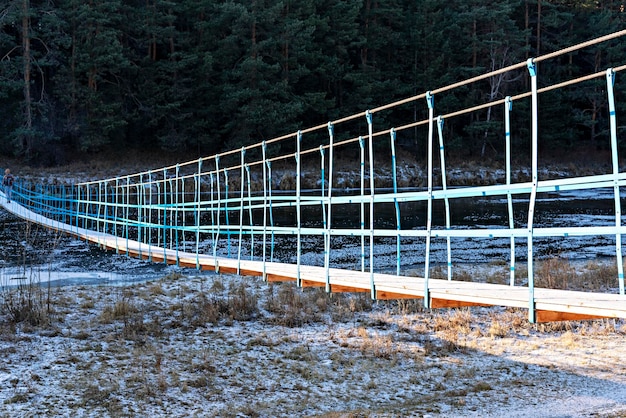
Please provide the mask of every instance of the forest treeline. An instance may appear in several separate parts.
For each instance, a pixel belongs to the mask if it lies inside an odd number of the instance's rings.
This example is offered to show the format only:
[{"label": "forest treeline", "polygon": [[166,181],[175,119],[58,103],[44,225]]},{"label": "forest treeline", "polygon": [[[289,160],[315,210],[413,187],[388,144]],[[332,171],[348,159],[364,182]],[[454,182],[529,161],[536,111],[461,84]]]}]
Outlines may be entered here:
[{"label": "forest treeline", "polygon": [[[0,11],[0,153],[48,164],[62,163],[69,155],[144,147],[169,151],[186,151],[194,157],[257,142],[411,96],[625,28],[624,1],[552,0],[359,0],[227,0],[3,0]],[[585,141],[601,147],[608,135],[605,79],[594,80],[579,88],[558,90],[543,100],[542,117],[561,114],[574,115],[542,125],[542,140],[546,147],[572,147]],[[626,63],[623,38],[590,49],[560,57],[557,65],[540,67],[542,85]],[[480,113],[446,125],[452,147],[483,156],[499,149],[495,136],[501,132],[501,116]],[[523,72],[471,85],[438,100],[438,109],[456,109],[528,90],[528,75]],[[403,116],[417,120],[425,116],[425,104],[418,103]],[[625,83],[618,78],[616,85],[619,110],[624,115]],[[403,143],[418,147],[422,138],[407,138]],[[529,127],[519,122],[520,133]]]}]

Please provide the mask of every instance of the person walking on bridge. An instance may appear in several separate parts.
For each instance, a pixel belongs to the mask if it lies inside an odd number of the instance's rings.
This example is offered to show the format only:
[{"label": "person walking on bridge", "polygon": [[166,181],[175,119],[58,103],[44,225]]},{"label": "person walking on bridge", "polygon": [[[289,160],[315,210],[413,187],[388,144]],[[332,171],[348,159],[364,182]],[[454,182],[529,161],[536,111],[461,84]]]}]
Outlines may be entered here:
[{"label": "person walking on bridge", "polygon": [[5,171],[4,176],[2,182],[3,188],[4,186],[5,195],[7,199],[7,203],[11,203],[12,190],[14,181],[14,178],[10,171],[11,170],[7,168]]}]

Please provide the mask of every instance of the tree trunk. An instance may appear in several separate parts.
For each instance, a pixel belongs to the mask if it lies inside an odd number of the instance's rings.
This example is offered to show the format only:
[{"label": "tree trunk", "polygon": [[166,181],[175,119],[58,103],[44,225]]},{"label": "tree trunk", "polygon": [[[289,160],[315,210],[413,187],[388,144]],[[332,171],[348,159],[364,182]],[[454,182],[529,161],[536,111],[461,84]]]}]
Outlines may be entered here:
[{"label": "tree trunk", "polygon": [[541,44],[541,9],[542,7],[541,0],[537,0],[537,19],[536,38],[537,36],[536,43],[536,56],[540,56]]},{"label": "tree trunk", "polygon": [[31,64],[30,41],[30,7],[29,0],[23,0],[22,5],[22,40],[23,62],[23,72],[24,86],[23,90],[24,98],[24,121],[25,133],[22,134],[22,142],[23,152],[28,155],[32,146],[32,137],[31,133],[32,127],[32,102],[30,84],[31,86]]}]

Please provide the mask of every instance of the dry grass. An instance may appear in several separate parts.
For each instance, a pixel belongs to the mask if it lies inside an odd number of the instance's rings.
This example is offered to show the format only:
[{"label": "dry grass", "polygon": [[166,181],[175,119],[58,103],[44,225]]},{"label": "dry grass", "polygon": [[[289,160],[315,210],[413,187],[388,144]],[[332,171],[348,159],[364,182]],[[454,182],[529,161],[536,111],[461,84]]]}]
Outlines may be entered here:
[{"label": "dry grass", "polygon": [[[424,310],[421,300],[383,301],[372,303],[368,294],[327,294],[321,289],[298,289],[291,283],[265,284],[250,278],[236,279],[217,276],[208,280],[174,276],[155,282],[111,289],[99,288],[62,289],[51,293],[51,308],[72,310],[72,303],[81,310],[80,316],[64,318],[63,331],[45,334],[39,325],[29,335],[7,329],[0,331],[5,342],[16,341],[5,349],[5,355],[16,356],[25,338],[55,338],[70,349],[55,355],[55,370],[74,370],[73,378],[54,376],[55,381],[63,381],[63,391],[73,393],[72,409],[82,408],[109,416],[146,414],[140,406],[165,410],[174,402],[190,402],[185,410],[193,416],[194,405],[224,404],[213,416],[269,416],[285,410],[300,416],[302,408],[319,403],[319,395],[311,392],[330,383],[345,385],[346,393],[332,393],[336,403],[357,405],[334,416],[374,416],[392,408],[396,415],[442,413],[441,404],[457,414],[491,391],[527,390],[527,384],[514,376],[525,376],[528,370],[505,359],[492,358],[512,378],[494,385],[482,368],[468,361],[476,352],[500,354],[503,350],[538,351],[546,341],[563,352],[585,350],[590,338],[612,338],[626,334],[622,320],[531,325],[525,309],[471,308],[440,310]],[[5,405],[26,405],[36,400],[56,412],[62,403],[42,398],[35,388],[48,383],[48,371],[16,380],[14,393],[4,400]],[[362,415],[359,399],[365,393],[392,393],[395,386],[416,388],[422,394],[391,395],[380,407]],[[266,400],[269,395],[288,391],[290,400],[282,399]],[[224,399],[223,393],[235,393],[247,403]],[[129,396],[138,407],[129,407]]]}]

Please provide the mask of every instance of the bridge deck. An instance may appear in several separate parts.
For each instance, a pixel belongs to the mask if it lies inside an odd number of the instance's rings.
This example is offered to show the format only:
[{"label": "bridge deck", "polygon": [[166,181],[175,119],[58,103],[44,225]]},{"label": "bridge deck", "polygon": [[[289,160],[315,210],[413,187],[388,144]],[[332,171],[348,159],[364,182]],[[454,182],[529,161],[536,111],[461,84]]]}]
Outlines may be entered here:
[{"label": "bridge deck", "polygon": [[[299,276],[302,287],[324,286],[328,284],[331,292],[371,292],[372,279],[369,272],[354,271],[330,268],[327,276],[325,267],[298,265],[248,260],[241,260],[182,252],[124,239],[108,234],[81,228],[55,221],[37,214],[15,203],[3,204],[5,209],[19,217],[80,238],[116,252],[159,262],[235,274],[263,276],[269,281],[297,281]],[[535,306],[537,314],[537,322],[602,318],[626,318],[626,299],[624,295],[535,288]],[[471,306],[499,306],[529,308],[529,291],[527,287],[434,279],[427,281],[431,308]],[[376,299],[425,298],[425,278],[411,277],[375,273],[373,277]]]}]

